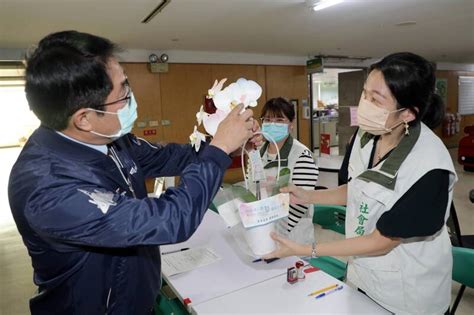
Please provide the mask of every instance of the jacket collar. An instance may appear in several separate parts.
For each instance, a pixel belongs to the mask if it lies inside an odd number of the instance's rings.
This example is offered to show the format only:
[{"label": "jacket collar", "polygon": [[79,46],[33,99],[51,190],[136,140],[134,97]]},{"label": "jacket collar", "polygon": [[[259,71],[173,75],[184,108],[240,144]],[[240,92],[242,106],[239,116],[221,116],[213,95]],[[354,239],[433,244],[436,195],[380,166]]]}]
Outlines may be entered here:
[{"label": "jacket collar", "polygon": [[[375,182],[389,189],[393,190],[395,186],[399,168],[410,152],[416,143],[420,135],[421,129],[421,123],[418,123],[410,129],[409,135],[404,136],[400,142],[386,160],[382,162],[381,166],[375,169],[369,169],[359,175],[359,178],[369,182]],[[374,136],[363,133],[361,140],[361,148]]]},{"label": "jacket collar", "polygon": [[45,148],[69,159],[74,160],[86,161],[103,160],[107,158],[107,155],[95,149],[75,141],[71,140],[66,137],[59,135],[56,131],[41,125],[30,138],[30,140]]},{"label": "jacket collar", "polygon": [[[280,166],[283,167],[287,167],[288,165],[288,157],[290,152],[293,145],[293,139],[291,135],[290,134],[282,147],[279,152],[280,154]],[[278,165],[278,161],[274,160],[265,165],[264,168],[266,169],[279,166]],[[263,156],[265,153],[269,145],[268,141],[264,143],[264,144],[260,151],[260,155]]]}]

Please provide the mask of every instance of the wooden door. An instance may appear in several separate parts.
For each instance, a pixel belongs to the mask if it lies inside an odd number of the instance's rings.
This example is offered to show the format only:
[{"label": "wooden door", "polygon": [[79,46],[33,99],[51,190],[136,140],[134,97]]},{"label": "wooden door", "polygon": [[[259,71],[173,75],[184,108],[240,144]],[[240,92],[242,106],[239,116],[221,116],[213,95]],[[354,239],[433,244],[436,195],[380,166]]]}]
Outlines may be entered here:
[{"label": "wooden door", "polygon": [[211,73],[211,66],[198,64],[169,64],[169,72],[160,74],[162,110],[163,140],[167,142],[184,143],[189,143],[189,136],[193,131],[195,124],[197,126],[196,115],[204,101],[205,96],[208,90],[212,86],[213,80]]},{"label": "wooden door", "polygon": [[297,125],[299,137],[299,141],[309,147],[310,141],[310,129],[309,119],[305,119],[302,114],[303,103],[307,102],[308,96],[308,81],[304,66],[266,66],[267,100],[276,97],[283,97],[289,100],[293,99],[298,100],[298,110],[299,112]]},{"label": "wooden door", "polygon": [[163,136],[163,131],[161,123],[161,107],[160,84],[160,74],[152,73],[148,70],[148,64],[144,63],[120,63],[124,69],[138,105],[138,117],[132,132],[137,136],[143,138],[152,143],[156,143],[162,140]]}]

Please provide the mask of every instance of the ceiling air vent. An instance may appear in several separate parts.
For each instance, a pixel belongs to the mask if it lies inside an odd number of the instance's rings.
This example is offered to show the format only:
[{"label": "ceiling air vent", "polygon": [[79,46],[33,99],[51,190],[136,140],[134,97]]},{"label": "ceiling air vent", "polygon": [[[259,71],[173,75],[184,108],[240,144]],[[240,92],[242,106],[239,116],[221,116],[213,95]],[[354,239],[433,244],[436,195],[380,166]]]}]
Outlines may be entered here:
[{"label": "ceiling air vent", "polygon": [[145,24],[151,21],[157,14],[163,10],[165,6],[169,4],[172,1],[170,0],[161,0],[159,4],[141,21],[141,23]]}]

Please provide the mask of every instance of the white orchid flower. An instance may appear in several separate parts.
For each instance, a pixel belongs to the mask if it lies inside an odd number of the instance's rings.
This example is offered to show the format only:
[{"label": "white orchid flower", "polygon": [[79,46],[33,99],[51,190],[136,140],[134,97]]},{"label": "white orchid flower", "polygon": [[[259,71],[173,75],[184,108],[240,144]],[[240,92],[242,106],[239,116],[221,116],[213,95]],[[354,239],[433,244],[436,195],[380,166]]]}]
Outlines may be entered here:
[{"label": "white orchid flower", "polygon": [[204,118],[203,123],[205,129],[207,133],[213,136],[214,136],[221,121],[225,119],[227,116],[228,112],[218,109],[215,113],[208,116]]},{"label": "white orchid flower", "polygon": [[197,153],[199,151],[201,144],[201,142],[205,141],[205,135],[197,130],[197,126],[194,126],[194,130],[192,134],[189,137],[191,144],[195,149]]},{"label": "white orchid flower", "polygon": [[255,81],[249,80],[247,80],[243,78],[241,78],[236,81],[237,86],[238,85],[239,85],[241,92],[242,90],[240,97],[240,103],[244,103],[245,107],[249,106],[254,107],[257,105],[257,101],[259,97],[260,97],[262,93],[262,89],[259,84],[258,85]]},{"label": "white orchid flower", "polygon": [[[220,81],[215,80],[213,87],[208,92],[208,96],[212,98],[214,104],[217,110],[214,114],[208,114],[203,111],[203,105],[196,115],[199,126],[202,122],[207,133],[214,136],[220,123],[230,112],[234,108],[240,104],[244,104],[245,108],[249,106],[253,107],[257,105],[257,101],[262,93],[262,88],[254,81],[248,80],[241,78],[236,82],[232,83],[222,90],[223,85],[227,79],[223,79]],[[195,126],[195,131],[190,138],[197,132]]]},{"label": "white orchid flower", "polygon": [[233,95],[231,89],[229,89],[230,86],[217,93],[213,96],[213,101],[216,108],[223,111],[228,113],[232,110],[230,106],[233,100]]},{"label": "white orchid flower", "polygon": [[208,95],[211,99],[212,98],[219,92],[220,92],[223,86],[227,79],[228,78],[225,78],[221,80],[218,82],[216,79],[211,89],[208,90]]},{"label": "white orchid flower", "polygon": [[241,78],[236,82],[231,84],[227,87],[221,91],[217,93],[213,98],[214,103],[216,107],[229,113],[233,108],[239,104],[244,104],[245,107],[251,106],[252,107],[256,106],[258,98],[262,95],[262,88],[254,81],[248,80]]},{"label": "white orchid flower", "polygon": [[196,112],[197,123],[198,121],[198,126],[200,126],[203,120],[208,116],[210,115],[204,111],[204,107],[205,106],[201,105],[200,110],[197,114]]}]

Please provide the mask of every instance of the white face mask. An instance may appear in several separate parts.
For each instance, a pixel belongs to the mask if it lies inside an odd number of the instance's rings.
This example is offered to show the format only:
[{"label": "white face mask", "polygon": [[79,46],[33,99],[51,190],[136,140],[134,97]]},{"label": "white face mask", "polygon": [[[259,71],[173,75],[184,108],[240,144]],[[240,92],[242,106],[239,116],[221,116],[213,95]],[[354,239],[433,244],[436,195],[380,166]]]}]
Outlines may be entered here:
[{"label": "white face mask", "polygon": [[137,102],[132,92],[130,95],[130,101],[124,107],[120,109],[116,112],[110,112],[93,109],[91,108],[90,110],[106,114],[110,114],[117,115],[120,123],[121,128],[114,134],[110,135],[106,135],[99,133],[95,131],[89,131],[92,133],[104,137],[112,139],[117,139],[122,136],[126,134],[131,132],[134,123],[137,118]]},{"label": "white face mask", "polygon": [[405,110],[405,107],[394,111],[389,111],[385,109],[379,107],[373,103],[361,97],[359,104],[357,112],[357,116],[359,127],[363,130],[371,134],[376,135],[380,135],[388,133],[392,131],[396,127],[405,122],[403,121],[398,122],[390,127],[386,127],[387,120],[390,114],[400,111]]}]

